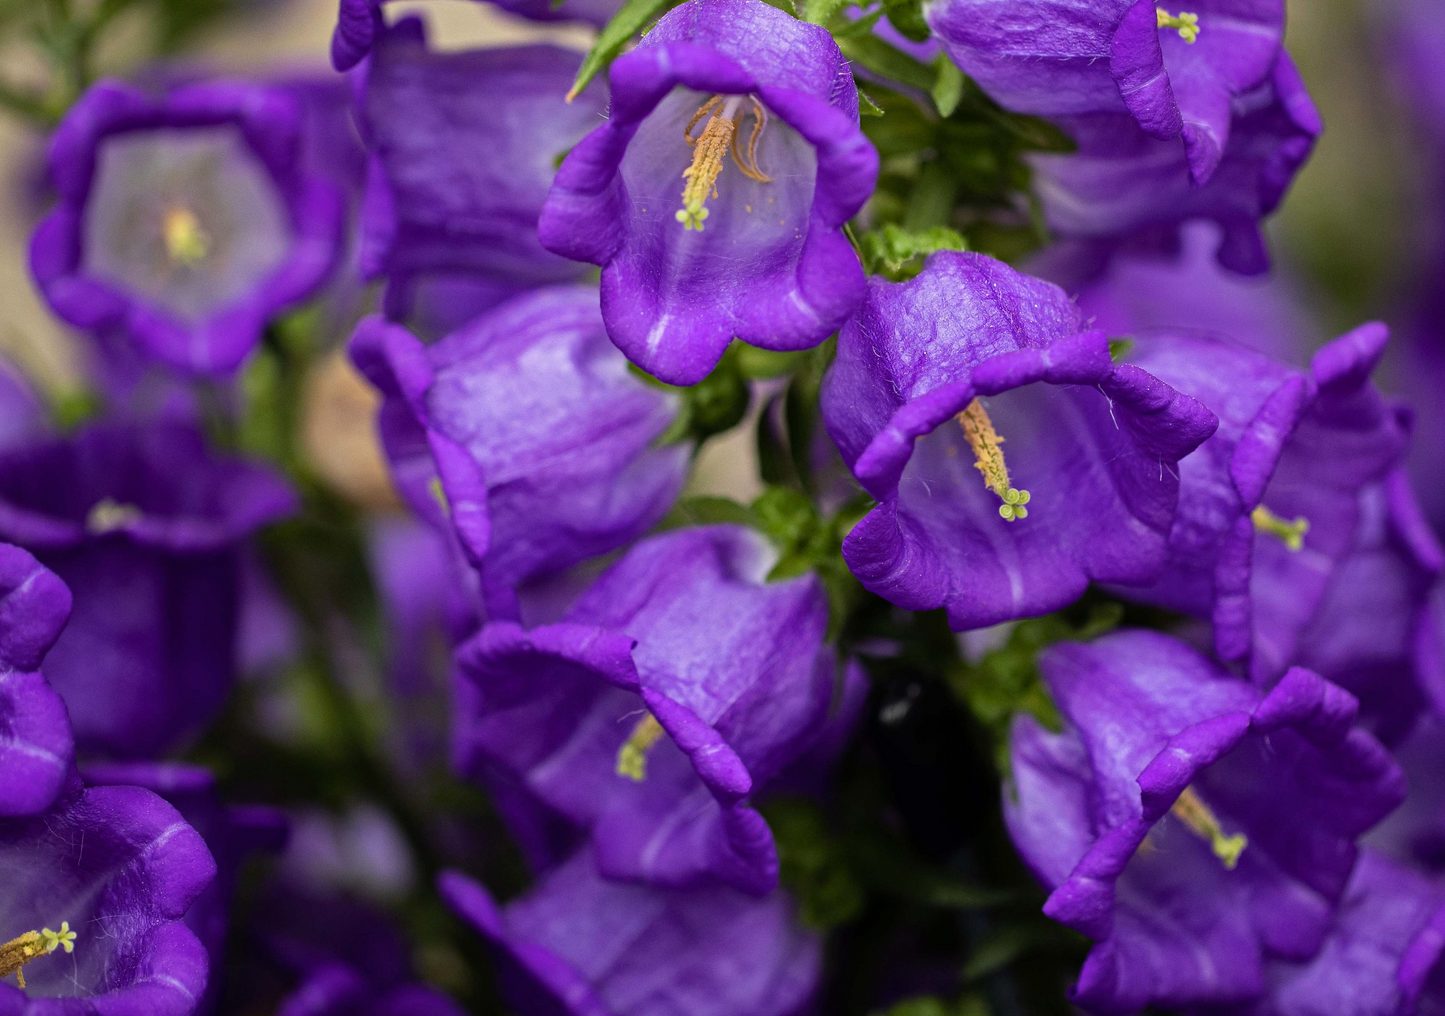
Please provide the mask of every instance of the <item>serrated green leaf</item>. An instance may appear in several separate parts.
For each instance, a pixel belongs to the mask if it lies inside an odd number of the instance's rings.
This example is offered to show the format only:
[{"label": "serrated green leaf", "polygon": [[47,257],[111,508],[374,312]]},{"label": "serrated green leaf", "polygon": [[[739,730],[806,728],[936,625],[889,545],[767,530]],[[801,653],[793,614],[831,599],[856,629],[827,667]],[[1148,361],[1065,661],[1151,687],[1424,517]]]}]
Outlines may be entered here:
[{"label": "serrated green leaf", "polygon": [[601,31],[595,43],[584,59],[566,101],[572,101],[600,71],[604,69],[618,56],[629,41],[660,15],[675,5],[676,0],[627,0]]},{"label": "serrated green leaf", "polygon": [[801,12],[800,19],[816,25],[827,25],[832,19],[851,0],[801,0],[800,8]]},{"label": "serrated green leaf", "polygon": [[965,84],[965,78],[961,71],[945,53],[939,53],[934,62],[937,76],[931,94],[934,102],[941,116],[949,117],[958,107],[963,95]]},{"label": "serrated green leaf", "polygon": [[876,230],[869,231],[860,239],[865,269],[871,274],[881,274],[895,281],[901,281],[915,276],[921,268],[921,260],[933,253],[943,250],[967,250],[967,244],[963,236],[951,228],[939,226],[919,231],[911,231],[892,224],[886,224]]}]

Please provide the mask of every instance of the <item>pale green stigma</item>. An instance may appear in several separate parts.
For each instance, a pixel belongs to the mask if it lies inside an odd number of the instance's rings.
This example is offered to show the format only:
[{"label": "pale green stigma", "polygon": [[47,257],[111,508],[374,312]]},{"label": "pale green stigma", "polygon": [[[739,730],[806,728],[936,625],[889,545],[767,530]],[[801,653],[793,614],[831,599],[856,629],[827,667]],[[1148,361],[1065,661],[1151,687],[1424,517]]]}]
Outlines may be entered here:
[{"label": "pale green stigma", "polygon": [[1192,787],[1186,787],[1169,811],[1194,833],[1209,842],[1212,851],[1228,870],[1234,870],[1247,846],[1247,837],[1241,833],[1226,836],[1218,819],[1198,795]]},{"label": "pale green stigma", "polygon": [[118,502],[112,498],[106,497],[94,504],[87,515],[86,528],[91,535],[103,535],[117,530],[141,518],[143,513],[135,505]]},{"label": "pale green stigma", "polygon": [[205,259],[210,251],[210,236],[202,227],[197,216],[189,208],[177,207],[167,211],[164,217],[162,229],[164,243],[167,255],[173,263],[193,267]]},{"label": "pale green stigma", "polygon": [[1160,8],[1156,8],[1157,27],[1177,30],[1181,38],[1188,44],[1194,44],[1197,40],[1200,31],[1197,14],[1190,12],[1181,12],[1177,17]]},{"label": "pale green stigma", "polygon": [[0,945],[0,978],[16,975],[18,986],[23,990],[26,986],[23,971],[24,966],[40,956],[50,954],[61,948],[67,953],[72,953],[77,935],[71,930],[67,921],[63,921],[59,933],[46,927],[40,931],[30,931]]},{"label": "pale green stigma", "polygon": [[999,508],[1000,517],[1010,522],[1027,518],[1029,513],[1026,507],[1031,498],[1030,492],[1012,487],[1008,469],[1001,446],[1005,441],[996,431],[984,406],[978,399],[973,399],[957,417],[975,457],[975,467],[981,473],[986,487],[999,496],[1003,502]]},{"label": "pale green stigma", "polygon": [[1252,511],[1251,519],[1256,529],[1276,537],[1281,540],[1289,551],[1298,552],[1302,550],[1304,537],[1308,532],[1310,527],[1309,521],[1303,517],[1296,517],[1292,522],[1282,519],[1261,504]]},{"label": "pale green stigma", "polygon": [[636,782],[645,781],[647,774],[647,752],[664,736],[665,730],[651,713],[647,713],[635,726],[628,738],[620,748],[617,755],[615,771],[620,776],[624,776]]}]

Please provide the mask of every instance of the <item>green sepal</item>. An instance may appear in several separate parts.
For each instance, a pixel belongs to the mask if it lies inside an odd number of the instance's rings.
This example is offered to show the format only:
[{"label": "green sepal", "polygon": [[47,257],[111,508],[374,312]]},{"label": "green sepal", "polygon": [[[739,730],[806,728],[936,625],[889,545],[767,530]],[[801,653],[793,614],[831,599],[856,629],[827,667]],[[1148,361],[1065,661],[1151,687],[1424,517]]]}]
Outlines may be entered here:
[{"label": "green sepal", "polygon": [[861,117],[880,117],[884,115],[884,110],[869,96],[858,86],[858,93],[859,113]]},{"label": "green sepal", "polygon": [[922,269],[924,259],[933,253],[944,250],[961,251],[969,249],[965,238],[957,231],[945,226],[935,226],[915,232],[890,223],[864,234],[860,241],[865,270],[870,274],[880,274],[894,281],[905,281],[916,276]]},{"label": "green sepal", "polygon": [[936,78],[930,94],[941,117],[948,117],[957,109],[962,98],[965,86],[965,79],[962,72],[945,53],[940,52],[935,58],[933,65],[936,71]]},{"label": "green sepal", "polygon": [[1111,359],[1114,363],[1122,362],[1132,353],[1137,341],[1129,335],[1109,339],[1109,351]]},{"label": "green sepal", "polygon": [[647,26],[676,4],[677,0],[627,0],[600,32],[595,43],[584,59],[568,96],[568,102],[576,97],[598,73],[610,65],[632,38],[642,33]]}]

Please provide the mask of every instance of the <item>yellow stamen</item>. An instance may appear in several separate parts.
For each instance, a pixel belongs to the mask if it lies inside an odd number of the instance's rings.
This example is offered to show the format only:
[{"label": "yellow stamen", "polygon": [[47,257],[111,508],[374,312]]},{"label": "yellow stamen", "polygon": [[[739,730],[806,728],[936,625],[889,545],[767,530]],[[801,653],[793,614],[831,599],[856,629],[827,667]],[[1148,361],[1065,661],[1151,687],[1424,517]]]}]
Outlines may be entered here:
[{"label": "yellow stamen", "polygon": [[1197,40],[1200,30],[1198,23],[1198,14],[1190,12],[1181,12],[1177,17],[1160,8],[1156,8],[1157,27],[1177,30],[1181,38],[1188,44],[1194,44]]},{"label": "yellow stamen", "polygon": [[1004,440],[996,431],[986,410],[978,399],[973,399],[957,417],[975,457],[975,466],[982,475],[986,487],[999,496],[1004,503],[998,508],[1001,517],[1010,522],[1028,517],[1027,505],[1031,498],[1029,491],[1011,487],[1009,473],[1001,446]]},{"label": "yellow stamen", "polygon": [[647,773],[647,752],[663,737],[665,732],[661,725],[651,713],[647,713],[635,726],[628,738],[618,751],[615,770],[617,775],[627,777],[636,782],[645,781]]},{"label": "yellow stamen", "polygon": [[87,515],[86,528],[91,535],[102,535],[112,532],[141,518],[143,513],[136,505],[117,502],[113,498],[106,497],[94,504]]},{"label": "yellow stamen", "polygon": [[166,212],[163,222],[163,236],[166,252],[172,263],[192,267],[204,260],[210,250],[210,237],[202,227],[195,213],[184,207],[175,207]]},{"label": "yellow stamen", "polygon": [[[772,182],[759,168],[756,160],[757,146],[767,123],[767,113],[759,101],[752,99],[754,126],[748,140],[745,152],[740,149],[738,127],[742,119],[741,107],[744,97],[714,95],[696,111],[684,129],[684,137],[693,151],[691,164],[683,171],[684,185],[681,207],[674,216],[688,230],[702,231],[707,215],[706,200],[718,197],[716,184],[728,154],[744,176],[761,183]],[[706,117],[707,121],[700,135],[694,139],[691,131]]]},{"label": "yellow stamen", "polygon": [[76,933],[70,930],[68,921],[63,921],[59,933],[46,928],[39,931],[30,931],[0,945],[0,980],[12,974],[16,975],[18,987],[26,988],[22,967],[41,956],[55,952],[58,947],[69,953],[73,952]]},{"label": "yellow stamen", "polygon": [[1252,511],[1251,519],[1256,529],[1276,537],[1281,540],[1290,552],[1300,552],[1303,548],[1303,540],[1310,527],[1309,521],[1303,517],[1296,517],[1292,522],[1282,519],[1261,504]]},{"label": "yellow stamen", "polygon": [[1228,870],[1234,870],[1248,842],[1244,834],[1225,835],[1217,818],[1192,787],[1186,787],[1170,810],[1172,815],[1198,836],[1209,841],[1212,851]]}]

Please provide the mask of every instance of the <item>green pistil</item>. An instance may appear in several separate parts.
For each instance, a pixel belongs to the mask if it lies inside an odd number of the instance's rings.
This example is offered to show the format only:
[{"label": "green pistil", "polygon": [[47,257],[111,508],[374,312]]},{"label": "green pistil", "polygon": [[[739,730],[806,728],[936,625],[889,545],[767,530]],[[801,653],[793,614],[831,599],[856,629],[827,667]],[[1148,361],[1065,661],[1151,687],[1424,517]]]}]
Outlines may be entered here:
[{"label": "green pistil", "polygon": [[1256,529],[1276,537],[1281,540],[1289,551],[1298,552],[1302,550],[1304,537],[1309,531],[1310,525],[1305,517],[1296,517],[1292,522],[1282,519],[1261,504],[1252,511],[1251,519]]},{"label": "green pistil", "polygon": [[1170,14],[1162,8],[1156,8],[1157,24],[1158,28],[1165,28],[1177,30],[1181,38],[1188,44],[1194,44],[1197,40],[1200,31],[1197,14],[1190,12],[1182,12],[1177,16]]}]

